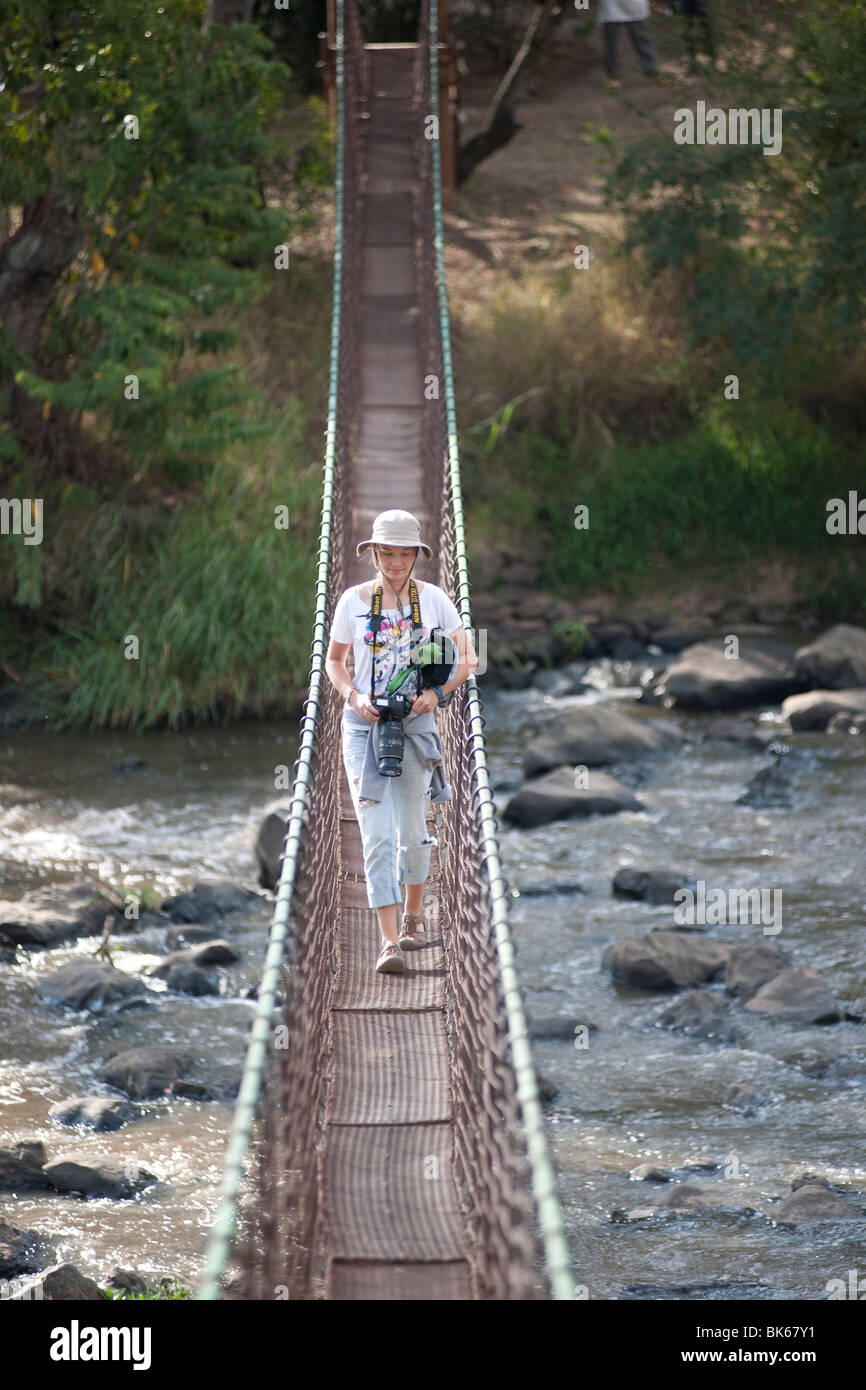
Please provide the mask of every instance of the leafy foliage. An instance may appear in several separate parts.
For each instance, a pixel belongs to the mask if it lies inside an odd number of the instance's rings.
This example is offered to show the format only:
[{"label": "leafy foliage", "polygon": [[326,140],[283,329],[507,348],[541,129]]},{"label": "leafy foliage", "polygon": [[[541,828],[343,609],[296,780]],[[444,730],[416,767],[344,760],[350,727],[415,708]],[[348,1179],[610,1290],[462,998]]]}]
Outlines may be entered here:
[{"label": "leafy foliage", "polygon": [[[183,482],[206,473],[214,456],[232,440],[249,438],[254,429],[247,417],[249,386],[235,364],[190,366],[184,355],[205,359],[230,347],[235,333],[213,322],[216,313],[232,314],[273,276],[275,248],[289,241],[293,219],[286,209],[267,205],[262,182],[289,166],[268,126],[276,123],[287,89],[287,69],[269,58],[270,42],[251,25],[215,26],[207,36],[201,33],[202,4],[170,0],[155,8],[148,0],[97,0],[83,8],[66,10],[49,0],[18,0],[4,36],[6,79],[0,109],[0,206],[26,210],[47,197],[81,228],[77,253],[59,279],[35,362],[5,332],[0,354],[28,395],[79,419],[85,411],[139,469],[159,468]],[[4,453],[14,457],[15,446],[7,439]]]},{"label": "leafy foliage", "polygon": [[756,368],[764,385],[777,390],[802,376],[801,359],[814,355],[816,341],[842,351],[859,342],[866,304],[866,2],[819,1],[793,11],[787,3],[752,15],[747,31],[729,46],[731,57],[725,81],[731,107],[782,110],[782,153],[767,156],[755,145],[677,145],[669,131],[632,146],[608,181],[608,200],[627,215],[626,254],[641,250],[649,277],[675,269],[683,282],[692,345],[727,345],[741,366]]}]

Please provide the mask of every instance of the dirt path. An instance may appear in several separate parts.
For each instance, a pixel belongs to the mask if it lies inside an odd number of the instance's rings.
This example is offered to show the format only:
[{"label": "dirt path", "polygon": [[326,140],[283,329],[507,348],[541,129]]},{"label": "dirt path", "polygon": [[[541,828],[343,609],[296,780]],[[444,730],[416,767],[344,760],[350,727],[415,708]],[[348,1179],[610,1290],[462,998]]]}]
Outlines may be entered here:
[{"label": "dirt path", "polygon": [[[606,239],[619,237],[618,221],[603,207],[603,185],[616,160],[601,146],[583,139],[593,127],[609,129],[620,151],[651,132],[673,132],[673,111],[701,99],[714,104],[720,96],[708,70],[689,76],[678,20],[658,6],[653,13],[653,35],[662,69],[671,85],[658,86],[645,78],[626,34],[619,41],[622,90],[606,93],[600,30],[595,26],[585,35],[586,20],[565,16],[548,47],[537,57],[515,112],[522,128],[509,144],[482,163],[458,191],[447,213],[448,272],[452,298],[465,293],[469,301],[494,292],[498,275],[518,275],[530,260],[543,261],[551,268],[572,264],[573,246],[581,240],[601,250]],[[498,79],[475,76],[470,65],[461,82],[461,138],[465,140],[477,127]]]}]

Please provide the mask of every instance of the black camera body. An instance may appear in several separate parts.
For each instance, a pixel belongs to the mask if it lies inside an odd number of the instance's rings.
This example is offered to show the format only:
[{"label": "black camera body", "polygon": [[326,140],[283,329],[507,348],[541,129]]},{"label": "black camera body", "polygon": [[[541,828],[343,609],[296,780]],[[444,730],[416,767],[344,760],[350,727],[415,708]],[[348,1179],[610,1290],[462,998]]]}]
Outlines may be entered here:
[{"label": "black camera body", "polygon": [[415,697],[396,691],[373,697],[372,702],[378,713],[380,725],[378,743],[378,771],[381,776],[393,777],[401,775],[405,740],[405,735],[402,722],[411,712],[411,708]]}]

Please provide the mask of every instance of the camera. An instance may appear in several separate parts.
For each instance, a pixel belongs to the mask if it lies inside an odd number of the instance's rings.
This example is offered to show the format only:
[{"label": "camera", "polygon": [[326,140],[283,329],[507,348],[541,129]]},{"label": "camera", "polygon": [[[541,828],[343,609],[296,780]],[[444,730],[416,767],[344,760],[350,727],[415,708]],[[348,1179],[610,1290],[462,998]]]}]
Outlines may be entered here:
[{"label": "camera", "polygon": [[396,691],[373,697],[372,702],[378,713],[380,723],[378,747],[378,771],[381,776],[393,777],[401,775],[405,740],[405,733],[401,721],[410,714],[415,697]]}]

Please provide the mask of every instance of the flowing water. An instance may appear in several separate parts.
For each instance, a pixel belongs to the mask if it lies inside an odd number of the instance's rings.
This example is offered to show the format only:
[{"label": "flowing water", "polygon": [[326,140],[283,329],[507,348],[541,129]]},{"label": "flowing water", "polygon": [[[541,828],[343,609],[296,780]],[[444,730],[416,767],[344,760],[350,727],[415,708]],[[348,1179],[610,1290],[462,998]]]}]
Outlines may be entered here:
[{"label": "flowing water", "polygon": [[[866,739],[818,736],[790,740],[797,770],[790,808],[762,811],[735,804],[748,779],[771,759],[765,754],[703,737],[709,720],[640,707],[639,718],[676,719],[687,738],[681,749],[620,770],[647,807],[641,812],[563,821],[528,831],[499,824],[527,1009],[534,1015],[564,1013],[595,1024],[585,1048],[567,1039],[535,1042],[536,1064],[560,1090],[546,1113],[577,1276],[591,1298],[621,1298],[642,1284],[673,1291],[703,1285],[702,1297],[824,1299],[827,1280],[866,1269],[866,1220],[787,1228],[773,1225],[774,1212],[800,1172],[813,1171],[866,1199],[866,1085],[810,1079],[795,1063],[808,1055],[866,1054],[866,1028],[856,1023],[805,1027],[766,1022],[731,1006],[740,1035],[737,1045],[698,1041],[658,1029],[652,1021],[672,997],[613,986],[599,964],[606,944],[671,921],[670,911],[613,898],[610,880],[621,865],[670,867],[717,886],[783,890],[783,927],[774,941],[824,975],[851,1013],[866,1013],[863,965]],[[0,1140],[42,1138],[52,1154],[81,1149],[137,1162],[164,1181],[130,1202],[36,1193],[0,1198],[0,1216],[52,1235],[61,1255],[98,1278],[118,1264],[196,1281],[218,1193],[231,1107],[217,1102],[155,1101],[147,1118],[106,1136],[63,1129],[47,1117],[53,1101],[104,1089],[93,1078],[100,1061],[137,1041],[176,1043],[195,1052],[215,1077],[239,1073],[254,1004],[244,995],[260,971],[269,914],[267,894],[228,922],[225,933],[241,952],[241,963],[223,971],[220,997],[165,996],[156,1012],[85,1018],[34,1001],[34,983],[66,960],[94,951],[93,937],[45,952],[19,953],[19,964],[0,968]],[[202,878],[223,877],[255,889],[252,840],[278,764],[291,767],[296,751],[292,725],[248,724],[225,729],[137,736],[0,732],[0,895],[15,898],[28,888],[95,875],[125,892],[150,883],[164,897]],[[588,673],[596,688],[557,700],[534,689],[485,695],[489,753],[500,811],[517,782],[527,739],[583,700],[610,700],[629,710],[636,695],[608,661]],[[629,1171],[644,1161],[677,1170],[698,1159],[720,1165],[689,1178],[719,1194],[720,1211],[624,1225],[610,1221],[611,1211],[648,1206],[665,1188],[629,1180]],[[164,928],[150,927],[119,939],[113,963],[135,975],[164,954]],[[735,1081],[748,1082],[769,1099],[754,1116],[722,1108],[722,1094]],[[760,925],[712,927],[719,940],[764,941]],[[583,892],[519,896],[519,888],[577,880]],[[114,769],[131,756],[143,759],[141,771],[123,774]]]}]

